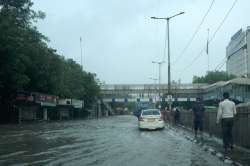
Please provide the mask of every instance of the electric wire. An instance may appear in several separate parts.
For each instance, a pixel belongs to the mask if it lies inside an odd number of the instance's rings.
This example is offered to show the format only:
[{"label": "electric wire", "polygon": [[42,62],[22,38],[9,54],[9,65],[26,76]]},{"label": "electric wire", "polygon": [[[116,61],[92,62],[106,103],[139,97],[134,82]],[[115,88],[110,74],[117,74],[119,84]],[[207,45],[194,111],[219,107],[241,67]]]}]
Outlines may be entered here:
[{"label": "electric wire", "polygon": [[[234,0],[233,4],[232,5],[226,14],[222,21],[219,25],[216,30],[212,36],[209,41],[209,45],[211,43],[216,36],[218,32],[225,22],[232,10],[238,1],[239,0]],[[206,48],[206,46],[204,46],[196,57],[192,60],[190,64],[188,64],[184,69],[183,67],[182,74],[185,70],[186,71],[192,67],[193,63],[198,60],[198,59],[202,54],[203,52]]]},{"label": "electric wire", "polygon": [[223,59],[215,68],[216,71],[221,69],[224,65],[226,62],[227,58],[223,58]]},{"label": "electric wire", "polygon": [[198,33],[207,16],[211,10],[214,4],[215,0],[212,0],[210,4],[208,9],[202,19],[200,23],[197,27],[190,39],[187,44],[181,52],[179,56],[177,57],[173,63],[174,64],[176,64],[178,61],[184,54],[190,46],[194,39]]}]

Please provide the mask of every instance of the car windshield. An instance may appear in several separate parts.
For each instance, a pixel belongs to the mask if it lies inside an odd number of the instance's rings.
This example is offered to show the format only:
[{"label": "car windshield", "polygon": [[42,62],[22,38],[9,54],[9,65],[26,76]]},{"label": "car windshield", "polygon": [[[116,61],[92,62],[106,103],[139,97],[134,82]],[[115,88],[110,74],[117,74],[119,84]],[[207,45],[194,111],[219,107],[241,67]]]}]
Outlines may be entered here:
[{"label": "car windshield", "polygon": [[160,112],[157,110],[147,110],[142,112],[144,113],[141,115],[160,115]]}]

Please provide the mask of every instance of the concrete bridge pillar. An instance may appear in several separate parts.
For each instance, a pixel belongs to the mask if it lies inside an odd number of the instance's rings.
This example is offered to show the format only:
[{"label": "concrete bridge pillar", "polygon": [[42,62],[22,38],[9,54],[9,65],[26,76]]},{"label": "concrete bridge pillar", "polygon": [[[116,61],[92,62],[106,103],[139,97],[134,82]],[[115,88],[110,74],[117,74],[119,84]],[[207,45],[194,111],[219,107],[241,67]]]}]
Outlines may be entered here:
[{"label": "concrete bridge pillar", "polygon": [[102,101],[98,100],[98,104],[97,113],[98,111],[97,116],[98,118],[102,116],[101,106],[101,102]]},{"label": "concrete bridge pillar", "polygon": [[18,109],[18,123],[21,124],[22,118],[22,108],[20,106]]},{"label": "concrete bridge pillar", "polygon": [[46,121],[48,120],[47,108],[44,108],[43,111],[43,120],[47,120]]}]

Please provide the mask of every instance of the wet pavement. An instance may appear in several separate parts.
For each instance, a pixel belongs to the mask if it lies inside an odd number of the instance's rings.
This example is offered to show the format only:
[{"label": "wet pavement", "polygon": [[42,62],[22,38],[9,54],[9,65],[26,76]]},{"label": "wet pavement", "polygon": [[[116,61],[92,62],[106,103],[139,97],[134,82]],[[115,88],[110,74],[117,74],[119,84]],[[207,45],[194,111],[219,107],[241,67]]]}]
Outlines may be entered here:
[{"label": "wet pavement", "polygon": [[46,123],[29,124],[6,126],[1,126],[0,131],[0,165],[15,165],[19,166],[26,165],[59,165],[100,166],[189,166],[214,166],[227,165],[216,157],[206,152],[197,144],[185,138],[186,136],[181,132],[172,127],[167,127],[163,130],[151,131],[142,131],[138,130],[137,121],[136,117],[132,116],[116,116],[94,120],[70,121]]}]

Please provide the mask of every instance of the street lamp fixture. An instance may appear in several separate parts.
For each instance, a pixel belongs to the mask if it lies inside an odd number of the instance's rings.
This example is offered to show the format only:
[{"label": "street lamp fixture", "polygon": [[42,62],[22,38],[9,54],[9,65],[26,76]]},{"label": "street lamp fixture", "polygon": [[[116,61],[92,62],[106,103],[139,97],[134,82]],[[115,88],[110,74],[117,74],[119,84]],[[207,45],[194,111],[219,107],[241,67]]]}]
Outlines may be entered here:
[{"label": "street lamp fixture", "polygon": [[159,92],[159,100],[161,98],[160,93],[161,77],[161,67],[164,62],[165,64],[165,61],[152,61],[152,63],[160,65],[159,66],[159,78],[158,79],[159,83],[158,85],[159,87],[158,86]]},{"label": "street lamp fixture", "polygon": [[159,82],[159,86],[161,83],[161,67],[164,62],[165,64],[165,61],[152,61],[152,63],[160,65],[159,66],[159,73],[158,77],[159,76],[158,80]]},{"label": "street lamp fixture", "polygon": [[156,82],[158,79],[157,78],[149,77],[149,79],[154,81],[154,84],[156,84]]},{"label": "street lamp fixture", "polygon": [[[168,95],[171,95],[171,79],[170,64],[170,44],[169,29],[169,20],[179,15],[181,15],[185,13],[186,12],[181,11],[183,12],[180,12],[172,16],[168,17],[151,17],[151,19],[165,20],[167,21],[166,28],[166,37],[168,41]],[[166,47],[166,42],[165,44],[165,49]],[[165,57],[165,53],[164,51],[164,55]]]},{"label": "street lamp fixture", "polygon": [[157,85],[156,84],[158,79],[157,78],[149,77],[149,79],[154,81],[154,86],[155,92],[153,93],[155,105],[156,108],[156,102],[157,102],[156,98],[157,90]]},{"label": "street lamp fixture", "polygon": [[185,13],[185,12],[182,11],[180,12],[179,13],[174,15],[170,17],[149,17],[152,19],[157,19],[170,20],[172,18]]}]

